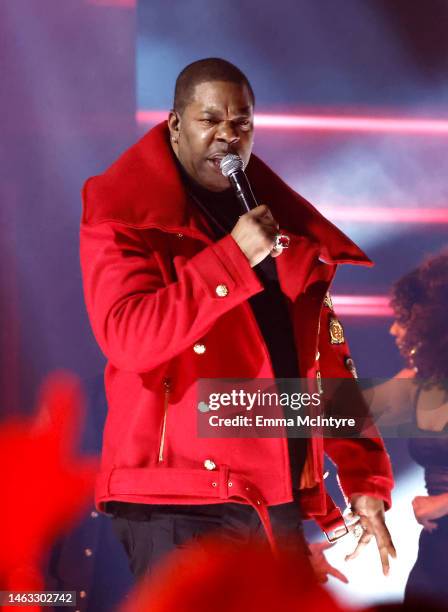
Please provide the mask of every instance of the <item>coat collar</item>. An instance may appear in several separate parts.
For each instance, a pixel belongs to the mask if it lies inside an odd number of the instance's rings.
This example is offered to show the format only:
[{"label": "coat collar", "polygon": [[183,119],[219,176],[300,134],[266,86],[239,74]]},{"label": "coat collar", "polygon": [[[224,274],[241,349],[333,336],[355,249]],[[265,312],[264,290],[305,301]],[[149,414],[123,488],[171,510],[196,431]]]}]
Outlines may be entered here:
[{"label": "coat collar", "polygon": [[[101,175],[88,180],[84,188],[84,198],[83,223],[91,225],[112,221],[139,228],[156,228],[168,231],[182,231],[192,225],[192,219],[197,212],[185,189],[175,161],[169,140],[169,134],[166,121],[156,126],[118,158],[116,162]],[[247,168],[247,174],[258,201],[269,205],[282,230],[306,237],[319,245],[322,260],[332,263],[354,263],[373,265],[363,251],[322,215],[306,200],[287,185],[257,156],[252,155]]]}]

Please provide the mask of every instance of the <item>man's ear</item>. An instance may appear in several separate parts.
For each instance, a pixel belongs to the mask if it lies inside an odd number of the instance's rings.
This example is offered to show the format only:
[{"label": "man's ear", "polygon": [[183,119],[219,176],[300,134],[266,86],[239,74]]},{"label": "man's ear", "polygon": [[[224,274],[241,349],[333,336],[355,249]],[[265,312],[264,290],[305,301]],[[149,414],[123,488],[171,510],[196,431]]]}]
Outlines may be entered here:
[{"label": "man's ear", "polygon": [[180,125],[181,120],[179,115],[176,111],[172,109],[169,113],[168,121],[168,125],[170,133],[170,137],[173,147],[177,145],[179,137]]}]

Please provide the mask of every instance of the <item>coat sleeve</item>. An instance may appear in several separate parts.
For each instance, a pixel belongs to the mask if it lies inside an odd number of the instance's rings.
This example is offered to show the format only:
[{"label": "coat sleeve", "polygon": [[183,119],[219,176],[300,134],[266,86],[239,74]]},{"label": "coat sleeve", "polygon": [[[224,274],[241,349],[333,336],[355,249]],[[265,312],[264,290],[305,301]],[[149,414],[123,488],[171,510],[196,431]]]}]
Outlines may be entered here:
[{"label": "coat sleeve", "polygon": [[[369,418],[369,435],[356,438],[324,438],[324,451],[337,466],[339,483],[345,496],[349,498],[356,493],[366,494],[383,499],[387,510],[391,505],[391,491],[393,487],[393,476],[390,459],[380,435]],[[322,370],[326,378],[355,378],[356,374],[346,339],[339,343],[332,343],[331,339],[330,328],[331,319],[337,319],[333,309],[324,305],[321,318],[319,347]],[[361,414],[365,411],[367,407],[360,389],[356,387],[350,389],[350,405],[346,407],[347,416],[353,416],[355,409],[352,402],[359,403]],[[344,406],[338,406],[338,413],[343,416]]]},{"label": "coat sleeve", "polygon": [[171,359],[196,342],[220,316],[262,290],[263,286],[250,266],[249,262],[230,234],[207,247],[189,259],[182,268],[176,281],[166,284],[158,262],[159,253],[151,251],[139,230],[111,222],[104,222],[93,225],[82,222],[80,236],[80,255],[86,306],[94,334],[103,352],[113,365],[125,371],[140,372],[148,371]]}]

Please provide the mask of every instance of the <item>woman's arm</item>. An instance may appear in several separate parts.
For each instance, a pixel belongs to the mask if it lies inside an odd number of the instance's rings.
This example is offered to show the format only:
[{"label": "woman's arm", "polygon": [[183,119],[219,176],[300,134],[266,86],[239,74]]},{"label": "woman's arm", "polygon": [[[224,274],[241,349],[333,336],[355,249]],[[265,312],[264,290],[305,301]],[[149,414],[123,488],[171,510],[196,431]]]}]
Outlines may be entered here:
[{"label": "woman's arm", "polygon": [[444,493],[438,495],[418,496],[413,499],[412,504],[416,520],[427,530],[431,532],[437,528],[437,524],[434,520],[448,515],[448,493]]},{"label": "woman's arm", "polygon": [[392,378],[382,383],[361,391],[378,426],[392,426],[402,424],[412,420],[415,407],[415,401],[417,390],[417,386],[413,380],[415,374],[414,370],[404,369]]}]

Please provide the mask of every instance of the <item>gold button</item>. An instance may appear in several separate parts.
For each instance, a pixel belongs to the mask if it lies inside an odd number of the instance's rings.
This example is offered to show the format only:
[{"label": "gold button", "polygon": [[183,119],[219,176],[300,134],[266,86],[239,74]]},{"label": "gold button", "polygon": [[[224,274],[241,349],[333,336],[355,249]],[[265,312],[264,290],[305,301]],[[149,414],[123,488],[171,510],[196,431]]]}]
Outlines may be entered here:
[{"label": "gold button", "polygon": [[320,356],[320,352],[318,351],[317,350],[316,357],[316,361],[319,360]]},{"label": "gold button", "polygon": [[98,516],[98,512],[94,511],[91,512],[91,517],[93,518],[97,518]]},{"label": "gold button", "polygon": [[227,296],[229,292],[228,287],[224,284],[220,284],[216,287],[215,291],[218,297],[223,297]]},{"label": "gold button", "polygon": [[180,239],[183,238],[183,233],[177,233],[177,237]]},{"label": "gold button", "polygon": [[216,469],[216,464],[210,459],[206,459],[203,464],[205,468],[206,469],[211,471],[212,470]]},{"label": "gold button", "polygon": [[84,551],[85,556],[87,557],[91,557],[93,553],[92,549],[88,548],[87,547]]},{"label": "gold button", "polygon": [[82,590],[79,594],[80,594],[80,598],[85,598],[87,595],[86,591]]},{"label": "gold button", "polygon": [[204,354],[206,350],[206,346],[203,344],[198,343],[194,345],[193,349],[196,354]]}]

